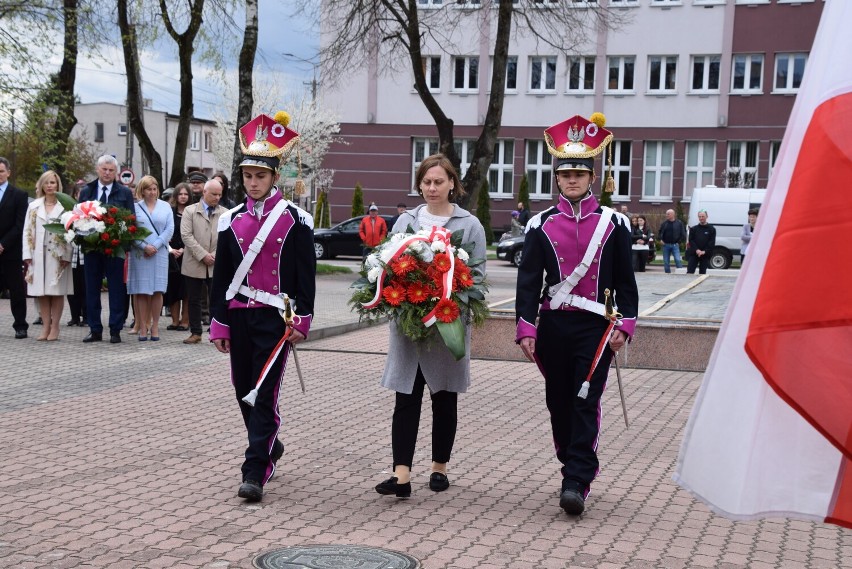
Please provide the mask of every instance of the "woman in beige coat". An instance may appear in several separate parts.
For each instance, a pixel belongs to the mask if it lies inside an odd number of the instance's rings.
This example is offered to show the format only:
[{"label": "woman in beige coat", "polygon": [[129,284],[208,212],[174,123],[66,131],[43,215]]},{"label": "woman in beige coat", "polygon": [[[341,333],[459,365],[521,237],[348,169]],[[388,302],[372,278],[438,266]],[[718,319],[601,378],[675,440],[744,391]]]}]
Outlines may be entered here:
[{"label": "woman in beige coat", "polygon": [[71,245],[65,242],[63,236],[47,232],[44,228],[45,223],[56,222],[63,212],[63,207],[55,197],[61,186],[60,177],[50,169],[40,177],[36,185],[37,199],[30,203],[25,218],[22,257],[26,267],[27,292],[29,296],[39,297],[39,309],[43,324],[43,330],[37,341],[58,341],[60,321],[64,307],[64,296],[73,293],[73,284],[69,267],[72,253]]}]

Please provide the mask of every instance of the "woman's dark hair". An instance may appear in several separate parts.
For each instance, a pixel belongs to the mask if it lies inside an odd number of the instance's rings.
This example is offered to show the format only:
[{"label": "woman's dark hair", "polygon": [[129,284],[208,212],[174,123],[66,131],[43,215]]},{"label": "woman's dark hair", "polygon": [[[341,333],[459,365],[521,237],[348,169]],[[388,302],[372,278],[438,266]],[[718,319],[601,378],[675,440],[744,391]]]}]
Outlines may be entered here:
[{"label": "woman's dark hair", "polygon": [[229,181],[225,174],[220,171],[212,176],[212,178],[220,178],[222,185],[222,196],[228,196]]},{"label": "woman's dark hair", "polygon": [[178,202],[177,200],[181,190],[186,190],[189,195],[189,201],[186,205],[190,204],[192,200],[192,196],[191,189],[189,184],[185,182],[179,182],[175,187],[170,197],[169,201],[170,205],[174,208],[178,207]]},{"label": "woman's dark hair", "polygon": [[638,223],[638,219],[640,219],[645,223],[643,224],[647,225],[647,218],[643,215],[637,215],[636,217]]},{"label": "woman's dark hair", "polygon": [[440,166],[447,173],[448,177],[453,183],[453,188],[449,194],[449,201],[454,201],[458,197],[466,195],[466,193],[456,170],[450,160],[444,154],[438,153],[426,157],[421,163],[416,172],[414,189],[419,195],[423,196],[420,184],[427,171],[433,167]]},{"label": "woman's dark hair", "polygon": [[759,211],[759,209],[757,208],[752,208],[748,210],[748,215],[758,215]]}]

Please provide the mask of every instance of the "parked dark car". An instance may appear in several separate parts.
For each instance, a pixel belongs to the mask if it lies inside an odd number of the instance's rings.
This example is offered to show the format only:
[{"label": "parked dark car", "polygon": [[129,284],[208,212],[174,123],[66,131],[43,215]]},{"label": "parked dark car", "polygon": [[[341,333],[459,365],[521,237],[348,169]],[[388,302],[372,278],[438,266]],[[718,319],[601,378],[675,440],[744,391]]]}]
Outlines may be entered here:
[{"label": "parked dark car", "polygon": [[521,235],[512,237],[506,232],[497,244],[496,253],[498,259],[505,260],[516,266],[520,264],[522,256],[522,251],[524,243],[525,235]]},{"label": "parked dark car", "polygon": [[[340,255],[362,257],[362,247],[359,232],[359,227],[363,216],[346,220],[330,228],[318,228],[314,230],[314,244],[316,259],[330,259]],[[387,215],[380,215],[388,224],[394,217]]]}]

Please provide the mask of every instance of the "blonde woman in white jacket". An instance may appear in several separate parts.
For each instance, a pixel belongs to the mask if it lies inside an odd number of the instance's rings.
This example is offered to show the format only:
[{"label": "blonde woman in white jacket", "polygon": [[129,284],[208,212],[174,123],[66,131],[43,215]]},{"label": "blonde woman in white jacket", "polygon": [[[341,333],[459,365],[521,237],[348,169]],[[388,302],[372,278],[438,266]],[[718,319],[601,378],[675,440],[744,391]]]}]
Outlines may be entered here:
[{"label": "blonde woman in white jacket", "polygon": [[57,173],[49,169],[40,177],[36,185],[37,199],[30,203],[25,218],[22,245],[22,258],[26,268],[27,295],[38,298],[38,305],[43,324],[42,334],[36,338],[40,341],[58,341],[60,320],[63,312],[65,295],[73,294],[73,285],[70,266],[72,251],[71,245],[66,243],[61,235],[50,233],[43,228],[45,224],[58,220],[63,211],[63,207],[58,201],[56,196],[61,190],[61,181]]}]

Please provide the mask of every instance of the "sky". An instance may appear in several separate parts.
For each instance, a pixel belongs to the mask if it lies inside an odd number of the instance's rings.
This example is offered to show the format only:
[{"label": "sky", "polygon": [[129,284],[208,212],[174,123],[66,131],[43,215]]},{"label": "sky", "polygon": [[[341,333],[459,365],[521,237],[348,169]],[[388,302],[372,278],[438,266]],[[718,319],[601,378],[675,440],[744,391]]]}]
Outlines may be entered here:
[{"label": "sky", "polygon": [[[312,65],[301,60],[315,60],[319,44],[319,34],[310,21],[295,14],[290,2],[260,0],[259,12],[258,48],[254,73],[276,73],[290,90],[299,92],[311,88],[303,83],[310,82],[313,70]],[[122,104],[126,98],[126,85],[121,47],[118,40],[114,46],[104,46],[103,51],[111,61],[82,57],[78,63],[75,90],[82,103],[109,102]],[[146,51],[141,56],[143,88],[143,98],[152,100],[153,109],[178,114],[180,106],[179,70],[174,41],[166,37],[159,49]],[[210,119],[215,115],[214,109],[222,102],[221,83],[211,79],[211,73],[205,63],[196,57],[193,62],[193,87],[196,118]],[[242,40],[238,37],[231,66],[236,69],[236,53]],[[234,17],[241,22],[243,16],[239,14]],[[295,58],[281,55],[285,53],[293,54]]]}]

